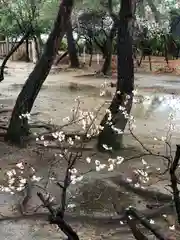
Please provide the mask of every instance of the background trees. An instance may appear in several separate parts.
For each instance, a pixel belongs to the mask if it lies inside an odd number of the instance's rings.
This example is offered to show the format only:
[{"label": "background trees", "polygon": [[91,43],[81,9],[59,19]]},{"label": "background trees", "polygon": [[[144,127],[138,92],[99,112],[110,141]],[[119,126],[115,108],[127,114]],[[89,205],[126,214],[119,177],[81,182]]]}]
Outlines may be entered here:
[{"label": "background trees", "polygon": [[59,47],[59,43],[60,43],[66,31],[68,24],[68,20],[69,22],[73,6],[73,0],[62,0],[59,5],[58,13],[52,30],[49,36],[44,49],[43,53],[31,74],[29,76],[24,86],[17,99],[12,115],[7,133],[6,139],[14,143],[19,144],[23,143],[25,137],[29,135],[28,120],[26,114],[30,113],[33,106],[35,100],[40,90],[43,83],[48,75],[50,70]]}]

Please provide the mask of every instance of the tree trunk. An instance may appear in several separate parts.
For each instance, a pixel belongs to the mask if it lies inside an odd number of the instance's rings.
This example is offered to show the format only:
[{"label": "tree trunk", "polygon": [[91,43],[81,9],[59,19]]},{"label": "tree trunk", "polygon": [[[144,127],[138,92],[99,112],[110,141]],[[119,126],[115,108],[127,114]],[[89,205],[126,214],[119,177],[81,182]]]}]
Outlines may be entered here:
[{"label": "tree trunk", "polygon": [[133,95],[134,85],[134,67],[133,58],[132,37],[129,26],[131,22],[134,9],[135,0],[121,0],[120,20],[117,19],[118,36],[117,37],[117,47],[118,63],[117,70],[118,76],[115,96],[112,101],[109,108],[111,114],[106,114],[101,123],[103,130],[100,132],[98,140],[98,148],[100,151],[104,151],[105,145],[112,150],[116,150],[120,149],[122,136],[121,132],[123,132],[127,123],[127,114],[129,114],[132,106]]},{"label": "tree trunk", "polygon": [[54,24],[54,26],[51,32],[45,45],[44,51],[36,65],[34,69],[29,76],[24,85],[23,88],[18,97],[14,108],[12,114],[9,126],[7,131],[6,140],[12,143],[17,144],[22,144],[24,139],[29,133],[28,122],[27,118],[22,117],[21,118],[22,114],[30,113],[33,106],[35,100],[40,90],[42,85],[49,73],[53,63],[55,57],[59,47],[59,43],[60,43],[66,31],[67,27],[67,23],[72,11],[73,4],[74,0],[62,0],[59,6],[58,14]]},{"label": "tree trunk", "polygon": [[30,62],[29,53],[29,40],[30,39],[26,38],[26,62]]},{"label": "tree trunk", "polygon": [[37,62],[40,58],[40,49],[37,37],[35,36],[33,36],[34,41],[35,45],[36,56]]},{"label": "tree trunk", "polygon": [[1,83],[4,79],[4,69],[6,65],[6,64],[9,59],[13,54],[24,42],[29,35],[29,32],[27,32],[16,45],[12,47],[11,51],[9,51],[9,52],[4,59],[0,68],[0,81]]},{"label": "tree trunk", "polygon": [[92,63],[93,53],[91,50],[89,62],[89,67],[91,67]]},{"label": "tree trunk", "polygon": [[36,34],[36,38],[38,42],[39,46],[39,51],[40,55],[42,55],[43,49],[43,44],[44,46],[42,39],[41,38],[41,34]]},{"label": "tree trunk", "polygon": [[70,59],[70,67],[73,68],[79,68],[80,65],[79,62],[76,46],[76,44],[74,40],[73,33],[71,18],[68,22],[67,31],[67,35],[66,33],[67,37],[68,47],[68,51]]},{"label": "tree trunk", "polygon": [[93,52],[93,46],[92,41],[90,41],[89,46],[90,59],[89,60],[89,66],[90,68],[92,64]]},{"label": "tree trunk", "polygon": [[106,50],[106,45],[105,47],[106,43],[100,43],[100,41],[98,41],[98,40],[95,36],[94,38],[94,42],[100,50],[102,53],[104,59],[106,54],[105,52]]},{"label": "tree trunk", "polygon": [[112,51],[113,45],[112,45],[114,37],[115,37],[116,31],[117,26],[114,24],[116,23],[114,23],[111,29],[110,34],[108,38],[106,43],[106,47],[105,60],[101,71],[104,75],[108,75],[109,71],[110,71],[111,63],[112,55]]}]

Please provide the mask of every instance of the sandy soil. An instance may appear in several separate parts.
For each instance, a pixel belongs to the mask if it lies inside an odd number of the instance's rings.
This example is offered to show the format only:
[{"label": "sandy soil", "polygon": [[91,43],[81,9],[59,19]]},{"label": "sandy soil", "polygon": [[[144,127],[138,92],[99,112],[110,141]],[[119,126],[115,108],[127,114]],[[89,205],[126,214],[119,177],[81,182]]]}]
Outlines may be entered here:
[{"label": "sandy soil", "polygon": [[[116,184],[119,174],[123,174],[127,177],[133,178],[132,173],[134,169],[143,167],[141,158],[125,161],[111,173],[105,170],[100,173],[94,172],[94,163],[88,165],[85,160],[86,156],[93,155],[93,161],[97,159],[107,164],[107,158],[116,156],[97,153],[95,149],[95,142],[94,141],[87,145],[93,149],[89,152],[85,152],[80,162],[77,163],[77,168],[81,173],[93,169],[93,171],[87,174],[85,178],[80,185],[71,186],[68,200],[69,206],[69,210],[77,214],[110,214],[115,213],[112,204],[112,198],[121,210],[129,205],[135,205],[140,210],[146,208],[147,201],[138,198],[132,194],[128,194],[124,188]],[[136,85],[138,90],[132,112],[136,120],[136,126],[135,133],[147,147],[151,148],[164,153],[164,147],[162,141],[154,140],[155,137],[163,137],[166,133],[169,113],[176,109],[176,117],[174,121],[177,130],[173,132],[172,145],[172,151],[174,150],[174,146],[179,140],[179,97],[180,89],[179,76],[136,73]],[[87,110],[93,110],[99,106],[106,100],[111,100],[114,89],[108,87],[104,97],[99,97],[100,89],[105,80],[109,83],[115,80],[83,76],[92,73],[92,69],[80,70],[76,71],[72,70],[68,71],[53,69],[51,73],[48,77],[36,101],[33,111],[36,115],[32,116],[33,121],[51,121],[55,124],[59,125],[63,123],[63,118],[70,115],[70,111],[73,107],[75,103],[74,99],[79,95],[83,100],[82,109]],[[1,170],[0,179],[2,183],[6,171],[12,168],[17,161],[22,161],[31,164],[35,167],[38,176],[44,176],[40,184],[44,185],[49,175],[49,167],[54,159],[54,151],[31,144],[25,149],[20,149],[7,145],[2,142],[0,145],[0,166]],[[57,232],[55,228],[42,221],[36,223],[34,219],[17,222],[3,222],[0,227],[3,240],[8,239],[59,239],[61,233]],[[0,84],[1,90],[0,103],[5,107],[11,108],[14,105],[16,98],[34,64],[18,63],[9,62],[8,67],[7,74],[4,81]],[[71,224],[77,231],[82,239],[133,239],[131,235],[127,233],[127,228],[115,224],[111,226],[104,225],[99,222],[90,222],[77,218],[77,221],[70,219]],[[159,182],[157,168],[164,169],[164,163],[161,159],[151,156],[144,157],[150,166],[149,172],[151,176],[149,182],[146,187],[167,193],[164,186],[167,181],[167,175]],[[117,155],[123,156],[127,159],[142,152],[142,148],[132,137],[127,130],[124,139],[124,148]],[[18,195],[0,194],[0,212],[5,215],[17,214],[16,210],[12,210],[12,206],[22,198],[21,194]],[[51,174],[59,179],[63,179],[66,164],[64,160],[59,159],[51,170]],[[39,189],[36,185],[33,189],[33,197],[28,205],[28,211],[32,211],[40,203],[35,194]],[[59,188],[55,187],[54,182],[48,183],[48,189],[56,198],[58,203],[60,199],[60,193]],[[9,113],[0,118],[8,121]],[[166,224],[161,221],[161,226],[167,230]],[[72,204],[76,205],[75,209],[71,209]],[[104,114],[104,108],[99,117]],[[145,102],[141,100],[145,98]]]}]

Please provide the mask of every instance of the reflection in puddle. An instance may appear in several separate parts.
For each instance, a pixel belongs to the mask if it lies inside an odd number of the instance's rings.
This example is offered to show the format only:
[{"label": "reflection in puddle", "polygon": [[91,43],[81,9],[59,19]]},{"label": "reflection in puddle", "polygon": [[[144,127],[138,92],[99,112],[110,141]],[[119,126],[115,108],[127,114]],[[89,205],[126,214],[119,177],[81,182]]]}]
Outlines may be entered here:
[{"label": "reflection in puddle", "polygon": [[139,95],[135,96],[134,101],[133,111],[133,115],[137,118],[143,118],[147,119],[152,117],[150,116],[156,116],[156,118],[162,119],[166,118],[167,120],[169,116],[169,114],[173,113],[177,121],[180,117],[180,98],[176,96],[170,95],[162,96],[164,95],[156,94],[158,95],[145,96]]}]

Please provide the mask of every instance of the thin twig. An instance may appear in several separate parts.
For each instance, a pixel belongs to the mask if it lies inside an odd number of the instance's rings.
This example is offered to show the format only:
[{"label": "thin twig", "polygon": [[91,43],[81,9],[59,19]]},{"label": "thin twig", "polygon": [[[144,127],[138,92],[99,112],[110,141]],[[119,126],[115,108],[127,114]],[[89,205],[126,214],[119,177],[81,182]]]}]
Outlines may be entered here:
[{"label": "thin twig", "polygon": [[180,157],[180,145],[175,146],[177,147],[175,157],[172,163],[169,171],[171,179],[171,187],[173,191],[173,197],[175,205],[178,221],[179,225],[180,223],[180,201],[179,194],[178,183],[177,183],[178,181],[176,176],[176,172],[178,165]]}]

